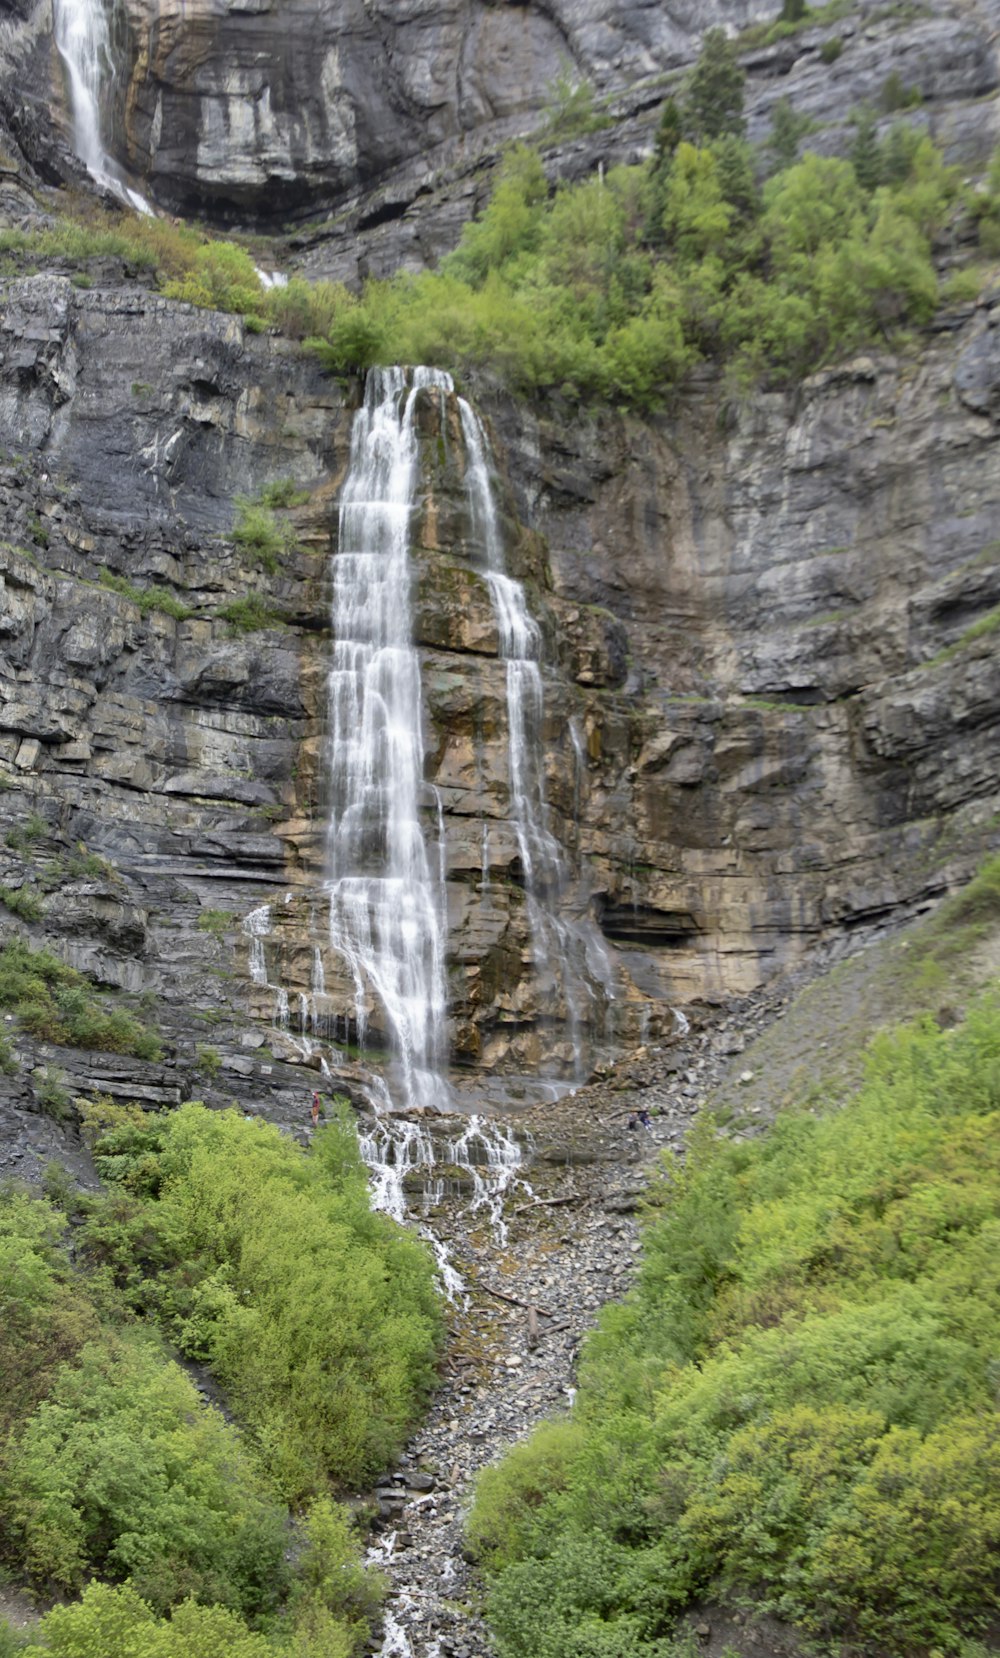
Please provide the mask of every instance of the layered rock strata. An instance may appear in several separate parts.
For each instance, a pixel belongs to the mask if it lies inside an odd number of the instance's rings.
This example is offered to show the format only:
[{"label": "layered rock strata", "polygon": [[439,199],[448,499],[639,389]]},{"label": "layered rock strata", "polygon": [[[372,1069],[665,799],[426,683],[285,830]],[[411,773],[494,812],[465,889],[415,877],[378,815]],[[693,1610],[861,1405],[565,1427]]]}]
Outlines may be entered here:
[{"label": "layered rock strata", "polygon": [[[1000,757],[1000,560],[995,536],[1000,504],[1000,334],[989,302],[948,315],[920,358],[867,357],[815,377],[793,392],[728,402],[708,380],[659,421],[526,408],[480,386],[494,439],[508,569],[524,581],[544,644],[546,786],[553,829],[571,874],[562,901],[567,917],[596,919],[608,944],[612,996],[583,1008],[590,1042],[626,1042],[670,1029],[670,1007],[753,987],[818,944],[920,904],[966,873],[995,835]],[[325,934],[323,733],[328,642],[327,578],[349,437],[350,399],[291,346],[128,286],[80,290],[61,277],[7,283],[0,343],[0,511],[3,523],[3,815],[16,836],[39,813],[45,834],[4,852],[0,882],[13,889],[39,879],[49,891],[43,921],[3,925],[45,939],[102,983],[149,996],[172,1046],[167,1068],[90,1057],[92,1085],[159,1096],[284,1094],[288,1112],[301,1110],[301,1045],[267,1024],[314,990]],[[452,1050],[467,1074],[571,1069],[564,1016],[536,972],[510,802],[507,716],[495,618],[471,545],[460,421],[447,400],[422,412],[420,502],[413,537],[428,763],[445,828]],[[232,539],[234,499],[279,478],[295,479],[309,499],[288,516],[298,543],[270,577]],[[323,994],[349,1040],[354,987],[327,952]],[[257,593],[282,619],[239,634],[223,611]],[[267,904],[264,973],[253,974],[245,916]],[[79,842],[111,866],[101,877],[71,872]]]}]

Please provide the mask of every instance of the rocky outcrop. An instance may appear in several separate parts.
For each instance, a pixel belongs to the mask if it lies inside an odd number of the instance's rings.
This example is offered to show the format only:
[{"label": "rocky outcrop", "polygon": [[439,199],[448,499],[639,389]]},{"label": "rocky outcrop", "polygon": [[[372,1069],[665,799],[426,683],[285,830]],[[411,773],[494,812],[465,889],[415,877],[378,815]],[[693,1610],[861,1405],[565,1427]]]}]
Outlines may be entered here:
[{"label": "rocky outcrop", "polygon": [[476,0],[437,6],[390,0],[369,7],[356,0],[252,0],[225,6],[170,0],[129,0],[127,53],[118,104],[119,135],[127,160],[166,205],[276,221],[312,204],[333,200],[442,144],[530,118],[544,105],[552,81],[568,69],[611,89],[664,70],[691,56],[693,39],[721,18],[738,26],[764,13],[752,0],[704,1],[698,7],[622,5],[603,0],[507,6]]},{"label": "rocky outcrop", "polygon": [[[980,172],[1000,137],[1000,114],[992,95],[1000,82],[995,33],[988,17],[947,0],[934,0],[918,20],[871,1],[832,22],[796,31],[773,45],[745,50],[747,135],[755,145],[767,142],[777,102],[785,98],[811,125],[802,145],[822,154],[846,154],[855,136],[854,115],[862,104],[874,110],[883,134],[899,118],[929,131],[954,165]],[[355,286],[367,276],[385,278],[399,269],[431,268],[458,242],[463,226],[487,201],[504,143],[525,135],[541,145],[549,179],[576,181],[614,164],[632,164],[650,155],[663,97],[676,90],[714,13],[699,6],[687,44],[665,60],[668,72],[637,80],[629,76],[603,81],[585,57],[577,60],[573,73],[596,76],[598,86],[609,88],[599,108],[608,125],[572,138],[561,137],[548,112],[487,124],[401,160],[373,181],[364,179],[348,193],[329,222],[300,231],[291,241],[296,261],[310,276],[334,278]],[[885,88],[892,75],[915,103],[902,114],[885,108]],[[742,19],[727,9],[720,21],[738,29]]]},{"label": "rocky outcrop", "polygon": [[[571,1010],[536,957],[512,814],[504,663],[471,532],[456,407],[429,396],[421,416],[421,498],[413,549],[427,729],[427,842],[444,826],[452,1054],[480,1094],[492,1073],[571,1068],[573,1020],[598,1048],[670,1031],[672,1006],[752,988],[826,941],[921,904],[968,871],[994,836],[1000,756],[1000,677],[993,625],[1000,610],[997,312],[989,301],[946,316],[921,357],[868,356],[820,374],[796,390],[729,402],[708,378],[657,421],[521,406],[484,384],[478,398],[492,425],[508,570],[523,580],[545,641],[545,771],[551,823],[565,862],[560,912],[571,927],[601,927],[607,955],[589,954],[592,987]],[[292,346],[131,286],[78,290],[68,279],[42,276],[7,283],[0,341],[0,515],[3,814],[11,830],[0,879],[11,890],[34,881],[46,905],[41,921],[6,920],[125,996],[152,996],[169,1057],[116,1083],[104,1059],[61,1059],[76,1088],[270,1098],[276,1114],[302,1112],[303,1034],[336,1036],[348,1088],[356,987],[330,948],[324,912],[326,581],[351,422],[350,398]],[[281,477],[296,480],[309,499],[286,515],[298,542],[270,576],[232,538],[235,499]],[[230,606],[251,592],[272,607],[245,633]],[[106,862],[96,875],[73,858],[80,844]],[[244,920],[267,904],[255,946]],[[317,951],[324,989],[316,1023]]]}]

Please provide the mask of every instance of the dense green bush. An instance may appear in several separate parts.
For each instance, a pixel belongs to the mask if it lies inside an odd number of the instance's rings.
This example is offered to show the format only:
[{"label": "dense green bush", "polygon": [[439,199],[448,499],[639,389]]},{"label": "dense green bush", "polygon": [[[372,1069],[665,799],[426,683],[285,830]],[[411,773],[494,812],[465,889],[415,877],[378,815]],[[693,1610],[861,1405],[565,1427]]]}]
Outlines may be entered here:
[{"label": "dense green bush", "polygon": [[660,1654],[681,1609],[709,1595],[750,1598],[824,1643],[846,1641],[858,1652],[956,1652],[997,1609],[1000,1556],[1000,1456],[994,1372],[1000,1325],[995,1259],[1000,1235],[1000,999],[994,993],[952,1033],[923,1022],[875,1041],[863,1091],[839,1112],[788,1114],[760,1141],[724,1143],[706,1125],[695,1135],[684,1172],[660,1180],[637,1289],[624,1304],[606,1309],[585,1354],[575,1417],[534,1437],[480,1480],[470,1533],[492,1573],[491,1614],[504,1658],[577,1658],[582,1653],[647,1658]]},{"label": "dense green bush", "polygon": [[255,1615],[278,1604],[286,1587],[284,1515],[265,1495],[234,1434],[217,1412],[201,1405],[192,1381],[155,1346],[130,1332],[91,1343],[56,1375],[50,1390],[7,1451],[3,1472],[7,1538],[33,1578],[74,1591],[93,1573],[129,1583],[160,1612],[187,1596]]},{"label": "dense green bush", "polygon": [[[242,1431],[201,1399],[191,1380],[166,1352],[148,1323],[139,1326],[105,1277],[84,1275],[69,1266],[61,1244],[67,1220],[51,1204],[10,1186],[0,1189],[0,1568],[45,1592],[84,1592],[80,1605],[61,1607],[45,1618],[26,1650],[64,1653],[67,1658],[199,1654],[230,1650],[255,1657],[284,1652],[295,1658],[350,1658],[366,1641],[383,1591],[380,1578],[364,1569],[348,1514],[323,1495],[293,1526]],[[131,1162],[141,1161],[138,1130],[141,1112],[100,1107],[98,1121],[134,1124]],[[22,1650],[22,1643],[0,1623],[0,1652]],[[94,1573],[126,1588],[87,1583]],[[77,1194],[74,1212],[87,1205]]]},{"label": "dense green bush", "polygon": [[42,1040],[64,1046],[74,1046],[133,1055],[150,1061],[160,1058],[161,1048],[158,1038],[125,1007],[113,1005],[95,992],[84,977],[46,949],[33,950],[20,939],[10,939],[0,950],[0,1007],[14,1011],[22,1028]]},{"label": "dense green bush", "polygon": [[96,1204],[79,1232],[79,1247],[90,1268],[139,1310],[157,1315],[184,1352],[208,1362],[225,1387],[233,1407],[252,1431],[262,1460],[286,1497],[322,1489],[328,1477],[353,1485],[383,1469],[398,1449],[431,1383],[440,1317],[431,1262],[424,1245],[369,1208],[367,1184],[350,1124],[338,1120],[317,1136],[309,1159],[275,1129],[232,1113],[213,1113],[189,1104],[166,1119],[107,1109],[92,1114],[97,1165],[116,1190]]}]

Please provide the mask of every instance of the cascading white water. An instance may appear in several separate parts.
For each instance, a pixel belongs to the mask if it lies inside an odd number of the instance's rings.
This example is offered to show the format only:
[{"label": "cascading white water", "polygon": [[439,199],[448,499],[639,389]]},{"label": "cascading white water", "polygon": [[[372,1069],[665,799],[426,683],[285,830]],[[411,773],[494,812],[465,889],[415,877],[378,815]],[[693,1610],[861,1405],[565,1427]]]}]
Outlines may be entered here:
[{"label": "cascading white water", "polygon": [[[575,1074],[581,1072],[581,1000],[592,995],[589,978],[602,982],[607,999],[612,997],[610,962],[592,924],[574,925],[559,915],[556,902],[567,885],[562,850],[551,831],[545,785],[543,740],[544,690],[541,668],[542,641],[540,629],[529,612],[523,585],[505,573],[502,541],[491,477],[488,442],[481,421],[466,399],[457,399],[467,457],[465,482],[474,537],[480,549],[497,624],[500,654],[506,665],[510,803],[519,850],[538,974],[551,969],[561,983],[569,1037],[573,1048]],[[571,726],[571,739],[576,749],[580,736]],[[581,957],[583,968],[573,965]]]},{"label": "cascading white water", "polygon": [[53,29],[56,45],[65,66],[69,86],[76,153],[96,182],[104,188],[110,189],[140,213],[151,215],[153,210],[142,194],[127,183],[104,146],[101,114],[114,73],[106,0],[53,0]]},{"label": "cascading white water", "polygon": [[107,173],[107,160],[101,136],[100,108],[102,91],[113,70],[107,16],[102,0],[53,0],[53,25],[55,41],[66,68],[69,85],[77,154],[94,177],[103,180]]},{"label": "cascading white water", "polygon": [[417,453],[414,412],[421,392],[450,390],[450,377],[428,369],[415,369],[409,387],[403,369],[372,369],[352,433],[350,468],[341,499],[338,549],[333,565],[333,659],[329,677],[328,771],[332,798],[328,838],[330,943],[353,972],[358,1043],[364,1045],[370,997],[377,999],[398,1059],[399,1090],[404,1106],[442,1106],[446,1090],[442,1078],[446,1011],[442,871],[433,872],[418,811],[424,790],[420,663],[412,638],[411,572],[408,546]]}]

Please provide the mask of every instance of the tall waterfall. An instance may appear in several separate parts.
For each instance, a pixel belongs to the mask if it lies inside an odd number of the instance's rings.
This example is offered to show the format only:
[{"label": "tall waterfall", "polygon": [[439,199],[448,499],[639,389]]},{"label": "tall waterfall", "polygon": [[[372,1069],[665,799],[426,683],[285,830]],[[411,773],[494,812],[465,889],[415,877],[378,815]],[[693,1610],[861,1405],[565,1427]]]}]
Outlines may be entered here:
[{"label": "tall waterfall", "polygon": [[434,370],[416,369],[408,389],[403,369],[371,370],[352,432],[350,470],[342,495],[332,597],[333,657],[329,678],[328,772],[332,797],[328,837],[330,942],[353,972],[358,1040],[363,1046],[372,995],[382,1008],[398,1059],[400,1092],[406,1106],[442,1106],[446,1004],[444,961],[444,892],[439,868],[431,864],[419,814],[424,795],[420,663],[412,638],[411,572],[408,548],[417,454],[414,414],[418,396],[425,390],[451,391],[451,378]]},{"label": "tall waterfall", "polygon": [[76,153],[97,183],[112,190],[139,212],[149,214],[152,210],[142,195],[125,182],[118,167],[107,152],[103,142],[101,113],[114,73],[106,0],[53,0],[53,26],[55,42],[66,69],[72,110]]}]

